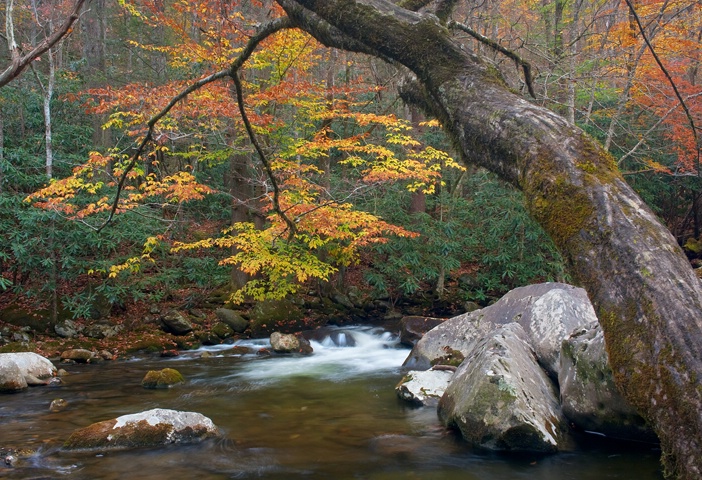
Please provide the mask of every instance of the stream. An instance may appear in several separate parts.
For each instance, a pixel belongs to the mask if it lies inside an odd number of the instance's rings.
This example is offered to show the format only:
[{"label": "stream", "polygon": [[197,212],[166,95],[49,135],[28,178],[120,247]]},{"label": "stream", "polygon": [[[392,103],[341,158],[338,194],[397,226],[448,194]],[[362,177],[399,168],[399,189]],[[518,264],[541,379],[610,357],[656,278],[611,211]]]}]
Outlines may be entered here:
[{"label": "stream", "polygon": [[[315,352],[312,356],[278,356],[236,355],[227,352],[233,345],[206,347],[174,358],[142,357],[93,365],[61,365],[68,373],[60,387],[36,387],[22,393],[0,396],[0,447],[28,448],[37,452],[11,468],[0,464],[0,479],[121,479],[134,478],[160,480],[197,479],[437,479],[487,480],[500,479],[555,479],[591,480],[614,479],[661,480],[657,450],[648,446],[612,444],[592,435],[582,439],[577,451],[552,455],[506,455],[476,451],[440,425],[434,408],[414,408],[398,399],[393,389],[402,376],[401,365],[409,353],[391,333],[373,327],[346,327],[312,344]],[[199,412],[211,418],[223,433],[223,438],[199,444],[96,454],[63,452],[59,447],[72,431],[98,421],[159,407]],[[146,372],[168,367],[180,370],[187,383],[167,390],[146,390],[140,384]],[[68,401],[66,410],[51,413],[48,406],[56,397]],[[235,344],[259,349],[268,345],[267,340],[247,340]],[[213,356],[201,358],[205,349]]]}]

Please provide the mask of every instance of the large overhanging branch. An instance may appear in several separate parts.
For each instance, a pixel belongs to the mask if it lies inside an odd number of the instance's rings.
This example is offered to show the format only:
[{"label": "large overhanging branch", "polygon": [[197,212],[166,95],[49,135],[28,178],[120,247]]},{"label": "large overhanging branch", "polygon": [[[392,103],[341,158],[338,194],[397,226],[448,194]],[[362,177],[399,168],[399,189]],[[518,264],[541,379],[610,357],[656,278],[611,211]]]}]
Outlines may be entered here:
[{"label": "large overhanging branch", "polygon": [[[189,86],[171,99],[168,104],[147,122],[147,132],[138,145],[136,150],[127,164],[119,179],[114,199],[107,219],[95,229],[98,233],[112,222],[118,208],[121,194],[129,174],[137,164],[149,143],[153,141],[156,126],[172,109],[189,95],[194,92],[213,82],[227,78],[236,79],[237,72],[250,57],[261,42],[272,34],[284,29],[293,28],[293,23],[285,17],[270,22],[262,26],[249,40],[241,53],[228,68],[221,70],[198,81]],[[245,114],[242,108],[242,116]],[[276,211],[280,212],[279,206]]]},{"label": "large overhanging branch", "polygon": [[6,4],[6,34],[11,57],[11,63],[0,75],[0,88],[4,86],[19,76],[27,66],[54,46],[71,31],[73,25],[80,15],[80,12],[86,0],[77,0],[72,9],[69,15],[60,27],[54,31],[46,38],[30,51],[23,55],[14,38],[14,29],[12,15],[12,8],[13,4],[12,0],[8,0]]},{"label": "large overhanging branch", "polygon": [[402,64],[414,73],[419,88],[414,89],[421,103],[439,119],[462,156],[494,172],[523,191],[531,215],[544,227],[568,262],[575,282],[586,288],[601,322],[615,379],[623,394],[653,426],[661,441],[665,474],[686,479],[702,478],[702,355],[702,286],[674,238],[623,179],[614,158],[586,134],[560,116],[511,92],[493,66],[457,45],[436,16],[409,11],[388,0],[276,0],[295,20],[312,16],[323,22],[318,29],[308,22],[304,28],[323,43],[334,46],[326,34],[330,29],[360,43],[378,56]]}]

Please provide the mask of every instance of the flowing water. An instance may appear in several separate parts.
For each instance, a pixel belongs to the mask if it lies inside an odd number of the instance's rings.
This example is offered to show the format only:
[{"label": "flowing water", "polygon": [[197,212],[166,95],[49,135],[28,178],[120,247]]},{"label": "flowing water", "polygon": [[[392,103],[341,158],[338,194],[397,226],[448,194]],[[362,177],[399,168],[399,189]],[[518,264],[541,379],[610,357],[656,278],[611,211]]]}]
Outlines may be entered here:
[{"label": "flowing water", "polygon": [[[0,447],[28,448],[37,452],[11,467],[0,466],[0,478],[17,479],[152,479],[156,480],[261,478],[268,479],[454,479],[471,480],[516,479],[585,480],[618,479],[659,480],[658,451],[649,447],[605,444],[595,437],[576,451],[547,456],[527,455],[504,455],[475,451],[439,424],[435,409],[411,407],[397,399],[393,388],[402,376],[401,365],[409,351],[400,347],[393,334],[368,327],[354,327],[330,332],[334,335],[312,343],[316,353],[310,356],[283,356],[231,355],[232,345],[207,347],[212,356],[202,359],[202,351],[190,352],[174,359],[142,358],[95,365],[72,365],[64,367],[69,373],[61,387],[36,387],[22,393],[0,396]],[[74,429],[100,421],[157,407],[200,412],[213,420],[223,433],[222,438],[198,444],[95,454],[61,452],[60,445]],[[174,367],[186,377],[188,383],[166,390],[146,390],[139,385],[147,370]],[[61,397],[69,403],[65,410],[54,413],[49,410],[50,402]],[[266,340],[239,343],[257,349],[268,346]]]}]

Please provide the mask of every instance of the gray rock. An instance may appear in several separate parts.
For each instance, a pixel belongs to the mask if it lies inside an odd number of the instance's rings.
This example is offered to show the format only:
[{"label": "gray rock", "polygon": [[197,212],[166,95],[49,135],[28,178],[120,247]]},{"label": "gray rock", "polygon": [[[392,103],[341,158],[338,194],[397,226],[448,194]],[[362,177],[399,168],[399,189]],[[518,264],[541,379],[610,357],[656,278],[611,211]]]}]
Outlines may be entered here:
[{"label": "gray rock", "polygon": [[114,419],[96,423],[73,432],[64,444],[64,448],[68,450],[114,450],[143,447],[149,447],[180,443],[192,443],[220,436],[219,431],[211,420],[199,413],[170,410],[159,408],[131,415],[125,415]]},{"label": "gray rock", "polygon": [[91,351],[84,349],[72,349],[62,352],[61,357],[62,360],[73,361],[79,363],[86,363],[90,362],[96,358],[95,354]]},{"label": "gray rock", "polygon": [[17,353],[6,353],[0,354],[0,366],[7,363],[15,363],[18,367],[24,376],[29,375],[41,380],[44,380],[57,375],[57,369],[50,360],[42,356],[32,352],[19,352]]},{"label": "gray rock", "polygon": [[510,294],[517,294],[525,298],[530,295],[534,300],[525,310],[518,320],[529,337],[530,343],[534,349],[540,364],[554,379],[558,377],[558,373],[560,366],[560,353],[562,340],[576,329],[581,328],[597,320],[595,312],[584,289],[560,283],[547,283],[528,286],[513,290]]},{"label": "gray rock", "polygon": [[99,339],[110,338],[118,335],[124,328],[122,325],[98,324],[93,324],[86,327],[83,332],[85,336],[92,338]]},{"label": "gray rock", "polygon": [[439,403],[438,412],[443,423],[448,426],[458,428],[465,439],[474,445],[493,450],[555,452],[565,444],[566,422],[561,412],[554,386],[536,361],[525,332],[519,324],[511,323],[496,330],[479,341],[472,355],[459,367]]},{"label": "gray rock", "polygon": [[355,306],[348,296],[338,292],[334,292],[331,297],[334,302],[347,308],[351,309],[355,308]]},{"label": "gray rock", "polygon": [[175,335],[185,335],[193,331],[193,325],[184,315],[176,310],[171,310],[161,317],[161,320],[164,330]]},{"label": "gray rock", "polygon": [[491,306],[481,310],[461,315],[445,321],[425,334],[415,345],[403,365],[414,370],[425,370],[436,364],[452,364],[456,366],[469,354],[479,340],[499,327],[489,315]]},{"label": "gray rock", "polygon": [[597,321],[576,331],[562,342],[559,379],[562,409],[565,416],[577,427],[584,430],[599,433],[613,438],[653,442],[657,441],[656,435],[639,415],[622,397],[615,386],[606,351],[603,333]]},{"label": "gray rock", "polygon": [[425,333],[439,325],[445,321],[445,319],[419,316],[404,316],[400,322],[400,343],[409,346],[414,346],[418,340],[422,338]]},{"label": "gray rock", "polygon": [[301,346],[298,337],[292,334],[283,334],[279,332],[273,332],[270,337],[270,341],[273,351],[280,353],[285,353],[296,352],[300,350]]},{"label": "gray rock", "polygon": [[477,341],[503,325],[515,322],[521,324],[527,334],[540,362],[553,378],[557,378],[561,341],[576,328],[581,327],[596,319],[594,311],[584,290],[565,284],[552,282],[517,288],[509,292],[493,305],[447,320],[428,332],[418,341],[405,362],[406,366],[415,369],[425,369],[437,363],[445,363],[444,357],[457,351],[464,357],[468,356]]},{"label": "gray rock", "polygon": [[412,403],[425,406],[436,406],[450,383],[455,371],[450,370],[437,370],[432,369],[423,371],[409,371],[395,388],[395,390],[399,398]]},{"label": "gray rock", "polygon": [[249,322],[245,319],[237,312],[233,310],[224,308],[218,308],[215,312],[215,314],[220,321],[226,324],[230,327],[237,333],[243,333],[248,326]]},{"label": "gray rock", "polygon": [[74,338],[81,334],[83,330],[83,326],[78,324],[72,320],[67,320],[58,323],[54,326],[54,330],[57,335],[63,338]]},{"label": "gray rock", "polygon": [[0,393],[12,393],[21,391],[27,389],[28,387],[25,377],[19,366],[15,362],[9,361],[0,361]]}]

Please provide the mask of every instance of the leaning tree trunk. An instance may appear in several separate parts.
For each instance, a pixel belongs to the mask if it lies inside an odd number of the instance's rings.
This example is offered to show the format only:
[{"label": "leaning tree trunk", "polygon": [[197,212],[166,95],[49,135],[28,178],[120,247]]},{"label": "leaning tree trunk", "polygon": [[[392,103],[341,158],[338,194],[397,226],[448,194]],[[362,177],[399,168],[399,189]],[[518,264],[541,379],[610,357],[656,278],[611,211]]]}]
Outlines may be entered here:
[{"label": "leaning tree trunk", "polygon": [[523,190],[529,210],[554,240],[568,262],[574,279],[588,291],[605,333],[610,360],[619,388],[656,430],[662,443],[665,474],[690,479],[702,477],[702,287],[676,242],[622,178],[612,157],[580,130],[552,112],[532,104],[510,92],[494,68],[458,46],[434,16],[414,13],[385,0],[276,0],[299,26],[327,45],[372,54],[405,65],[417,78],[405,86],[404,95],[440,119],[466,161],[478,163]]}]

